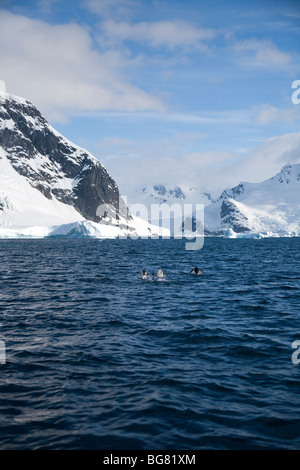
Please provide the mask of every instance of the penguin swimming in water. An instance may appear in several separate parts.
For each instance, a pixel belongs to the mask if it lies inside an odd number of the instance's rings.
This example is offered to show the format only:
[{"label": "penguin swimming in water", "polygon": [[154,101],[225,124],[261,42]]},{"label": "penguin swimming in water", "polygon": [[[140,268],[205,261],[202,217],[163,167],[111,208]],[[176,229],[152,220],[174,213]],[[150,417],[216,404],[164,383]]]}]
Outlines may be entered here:
[{"label": "penguin swimming in water", "polygon": [[189,272],[195,274],[195,275],[199,275],[204,273],[197,267],[195,267]]},{"label": "penguin swimming in water", "polygon": [[167,277],[167,274],[164,274],[162,270],[160,269],[159,269],[156,275],[159,279],[160,278]]},{"label": "penguin swimming in water", "polygon": [[148,272],[147,271],[143,269],[141,272],[141,275],[142,279],[147,279]]}]

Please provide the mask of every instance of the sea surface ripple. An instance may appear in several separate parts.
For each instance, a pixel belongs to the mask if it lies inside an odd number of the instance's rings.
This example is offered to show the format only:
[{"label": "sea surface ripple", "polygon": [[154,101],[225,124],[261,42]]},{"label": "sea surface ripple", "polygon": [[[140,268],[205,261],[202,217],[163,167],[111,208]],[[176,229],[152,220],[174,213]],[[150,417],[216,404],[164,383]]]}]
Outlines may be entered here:
[{"label": "sea surface ripple", "polygon": [[[300,448],[300,366],[292,362],[292,343],[300,338],[300,238],[251,240],[235,239],[206,239],[202,251],[186,251],[184,240],[76,240],[56,239],[34,240],[0,240],[0,338],[6,345],[6,364],[0,364],[0,449],[257,449]],[[155,273],[160,267],[169,274],[166,280],[140,279],[141,268]],[[189,272],[197,264],[203,271],[202,276],[193,276]]]}]

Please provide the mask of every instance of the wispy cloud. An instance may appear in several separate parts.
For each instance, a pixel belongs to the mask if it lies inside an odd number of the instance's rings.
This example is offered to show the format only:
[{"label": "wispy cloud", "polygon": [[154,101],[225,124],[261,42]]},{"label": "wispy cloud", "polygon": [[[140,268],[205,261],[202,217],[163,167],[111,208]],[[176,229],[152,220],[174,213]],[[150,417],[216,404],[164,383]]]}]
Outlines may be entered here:
[{"label": "wispy cloud", "polygon": [[155,48],[166,48],[173,49],[179,47],[190,47],[194,49],[206,49],[205,42],[216,37],[216,31],[209,29],[197,28],[187,22],[180,20],[166,21],[130,23],[126,22],[117,22],[113,20],[108,20],[103,23],[102,28],[105,35],[112,41],[133,41],[150,45]]},{"label": "wispy cloud", "polygon": [[104,18],[114,17],[115,18],[128,18],[133,14],[134,10],[139,8],[139,2],[132,0],[86,0],[81,4],[94,14]]},{"label": "wispy cloud", "polygon": [[39,10],[44,14],[49,14],[52,10],[53,6],[58,3],[59,0],[37,0],[37,4],[36,5]]},{"label": "wispy cloud", "polygon": [[281,51],[273,42],[268,40],[250,39],[236,42],[233,49],[241,64],[246,67],[254,68],[283,67],[290,63],[291,59],[290,54]]},{"label": "wispy cloud", "polygon": [[267,139],[265,142],[252,150],[242,159],[235,164],[235,172],[239,175],[241,179],[251,182],[259,182],[272,176],[281,169],[282,166],[288,163],[300,163],[300,132],[296,132],[282,135]]},{"label": "wispy cloud", "polygon": [[[147,120],[159,121],[163,123],[170,123],[186,125],[211,125],[222,124],[226,125],[239,124],[249,124],[255,119],[260,111],[256,108],[251,109],[242,109],[223,111],[208,111],[208,110],[196,113],[184,113],[172,112],[165,110],[162,112],[132,112],[128,118],[128,119],[132,118],[140,121]],[[124,112],[112,111],[107,112],[103,111],[90,111],[86,112],[76,112],[75,115],[82,117],[107,118],[107,117],[124,118],[125,116]]]},{"label": "wispy cloud", "polygon": [[300,109],[295,106],[288,108],[284,109],[280,109],[274,106],[268,105],[262,105],[259,110],[256,118],[256,122],[263,125],[268,124],[275,122],[292,122],[300,119]]}]

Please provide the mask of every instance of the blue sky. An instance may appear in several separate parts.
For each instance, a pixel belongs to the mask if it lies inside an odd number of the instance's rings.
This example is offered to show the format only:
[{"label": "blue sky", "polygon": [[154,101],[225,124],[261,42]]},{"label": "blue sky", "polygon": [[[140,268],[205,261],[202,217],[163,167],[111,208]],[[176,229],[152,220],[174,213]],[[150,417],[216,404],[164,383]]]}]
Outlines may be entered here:
[{"label": "blue sky", "polygon": [[300,106],[292,103],[292,82],[300,78],[299,44],[300,40],[300,2],[296,0],[209,1],[205,0],[170,1],[106,0],[31,0],[26,2],[14,0],[0,0],[0,79],[5,82],[7,92],[26,97],[38,106],[50,123],[72,141],[88,149],[102,162],[116,180],[125,196],[144,185],[161,183],[170,185],[197,186],[202,190],[216,192],[245,180],[260,181],[273,175],[286,163],[300,162]]}]

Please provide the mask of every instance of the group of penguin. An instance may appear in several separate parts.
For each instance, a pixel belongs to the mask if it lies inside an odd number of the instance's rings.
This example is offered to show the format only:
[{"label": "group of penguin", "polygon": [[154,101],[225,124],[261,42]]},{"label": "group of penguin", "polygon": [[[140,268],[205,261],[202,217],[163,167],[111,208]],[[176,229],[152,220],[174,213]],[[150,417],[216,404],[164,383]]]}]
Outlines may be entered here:
[{"label": "group of penguin", "polygon": [[[160,268],[156,274],[150,273],[147,271],[143,269],[141,272],[141,278],[144,279],[148,279],[150,275],[150,277],[154,276],[160,279],[168,277],[168,274],[163,272]],[[197,267],[193,267],[195,268],[191,269],[190,274],[199,275],[203,274],[203,272]]]}]

